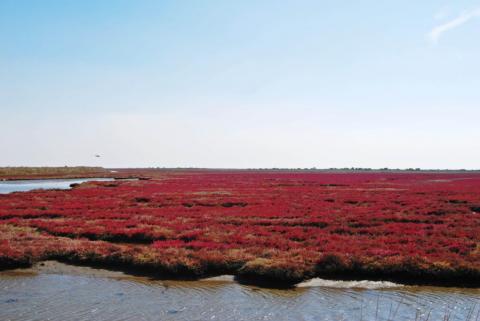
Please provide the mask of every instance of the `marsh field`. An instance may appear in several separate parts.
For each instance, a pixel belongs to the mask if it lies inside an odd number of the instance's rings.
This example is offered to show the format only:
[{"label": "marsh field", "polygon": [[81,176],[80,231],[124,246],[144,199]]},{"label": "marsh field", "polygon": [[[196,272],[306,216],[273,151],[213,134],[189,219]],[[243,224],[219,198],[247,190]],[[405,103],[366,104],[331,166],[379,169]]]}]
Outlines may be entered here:
[{"label": "marsh field", "polygon": [[205,320],[209,319],[228,320],[478,320],[480,271],[480,174],[473,172],[410,172],[175,170],[94,170],[86,180],[71,180],[68,173],[50,174],[46,177],[60,180],[27,181],[28,175],[1,176],[23,181],[0,181],[0,281],[0,320],[27,320],[62,319],[62,315],[82,319],[121,320],[136,316],[141,320]]}]

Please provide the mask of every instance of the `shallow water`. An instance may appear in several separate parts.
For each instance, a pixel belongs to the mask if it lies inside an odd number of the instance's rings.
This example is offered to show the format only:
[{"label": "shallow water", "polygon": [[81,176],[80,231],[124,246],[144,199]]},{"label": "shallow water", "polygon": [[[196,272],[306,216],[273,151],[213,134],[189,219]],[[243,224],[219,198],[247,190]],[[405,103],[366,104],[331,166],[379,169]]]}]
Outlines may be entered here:
[{"label": "shallow water", "polygon": [[67,268],[22,270],[0,272],[0,320],[271,320],[427,320],[442,320],[450,314],[449,320],[475,320],[480,307],[480,289],[464,289],[425,287],[404,287],[380,289],[356,288],[340,288],[320,286],[304,287],[288,290],[273,290],[241,285],[222,277],[219,281],[157,281],[146,278],[126,276],[121,273],[75,267],[71,269]]},{"label": "shallow water", "polygon": [[13,192],[21,192],[33,190],[38,189],[70,189],[70,185],[75,183],[79,184],[88,181],[110,181],[114,179],[110,178],[84,178],[82,179],[62,179],[28,180],[4,181],[0,181],[0,194],[5,194]]}]

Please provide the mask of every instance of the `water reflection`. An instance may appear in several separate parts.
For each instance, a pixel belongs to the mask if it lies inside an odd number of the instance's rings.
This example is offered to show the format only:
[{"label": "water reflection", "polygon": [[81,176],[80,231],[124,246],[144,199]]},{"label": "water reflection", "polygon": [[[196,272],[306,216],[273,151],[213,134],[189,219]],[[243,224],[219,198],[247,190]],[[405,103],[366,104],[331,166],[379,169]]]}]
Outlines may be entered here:
[{"label": "water reflection", "polygon": [[115,274],[110,276],[100,273],[84,273],[46,272],[42,271],[34,272],[28,270],[23,272],[0,272],[0,320],[190,320],[380,320],[444,320],[445,316],[450,316],[448,320],[475,320],[479,311],[480,289],[460,289],[425,287],[406,287],[390,289],[354,289],[319,287],[306,287],[289,290],[275,290],[252,287],[224,281],[153,281],[148,279]]}]

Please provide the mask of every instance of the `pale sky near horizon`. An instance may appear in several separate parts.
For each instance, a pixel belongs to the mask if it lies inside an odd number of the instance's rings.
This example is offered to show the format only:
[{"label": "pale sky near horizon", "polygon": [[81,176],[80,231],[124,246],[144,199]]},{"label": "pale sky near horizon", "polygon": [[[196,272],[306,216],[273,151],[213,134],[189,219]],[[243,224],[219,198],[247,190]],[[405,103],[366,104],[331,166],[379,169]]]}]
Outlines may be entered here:
[{"label": "pale sky near horizon", "polygon": [[277,1],[273,0],[211,1],[207,0],[163,1],[93,1],[26,1],[2,0],[0,4],[0,166],[95,165],[110,167],[214,167],[218,168],[303,167],[480,168],[480,1]]}]

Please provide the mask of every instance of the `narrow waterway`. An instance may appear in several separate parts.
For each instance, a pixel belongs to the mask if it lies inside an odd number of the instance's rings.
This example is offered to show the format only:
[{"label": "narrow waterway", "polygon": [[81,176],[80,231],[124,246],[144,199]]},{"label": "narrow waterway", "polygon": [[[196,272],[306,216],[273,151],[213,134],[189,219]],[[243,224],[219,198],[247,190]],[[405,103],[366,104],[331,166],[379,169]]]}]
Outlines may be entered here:
[{"label": "narrow waterway", "polygon": [[0,272],[0,320],[181,320],[380,320],[473,320],[477,320],[480,306],[480,289],[396,286],[388,283],[362,282],[350,283],[318,280],[297,288],[288,290],[273,290],[241,285],[226,278],[197,281],[162,281],[130,276],[117,272],[70,266],[54,262],[47,262],[30,269]]},{"label": "narrow waterway", "polygon": [[80,179],[52,179],[30,180],[1,181],[0,182],[0,194],[5,194],[13,192],[23,192],[38,189],[69,189],[71,184],[79,184],[88,181],[110,181],[114,178],[82,178]]}]

